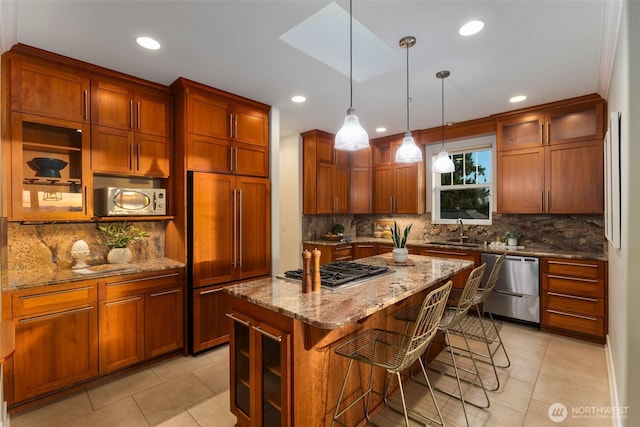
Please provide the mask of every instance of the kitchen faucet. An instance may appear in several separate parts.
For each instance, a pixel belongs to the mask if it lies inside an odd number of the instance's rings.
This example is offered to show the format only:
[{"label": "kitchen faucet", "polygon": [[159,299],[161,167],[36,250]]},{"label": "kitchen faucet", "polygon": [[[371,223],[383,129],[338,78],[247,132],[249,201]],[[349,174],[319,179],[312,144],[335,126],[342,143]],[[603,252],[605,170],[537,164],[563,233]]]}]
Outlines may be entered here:
[{"label": "kitchen faucet", "polygon": [[458,217],[457,222],[459,225],[459,231],[460,243],[464,243],[468,238],[468,237],[464,235],[464,227],[463,222],[461,218],[459,218]]}]

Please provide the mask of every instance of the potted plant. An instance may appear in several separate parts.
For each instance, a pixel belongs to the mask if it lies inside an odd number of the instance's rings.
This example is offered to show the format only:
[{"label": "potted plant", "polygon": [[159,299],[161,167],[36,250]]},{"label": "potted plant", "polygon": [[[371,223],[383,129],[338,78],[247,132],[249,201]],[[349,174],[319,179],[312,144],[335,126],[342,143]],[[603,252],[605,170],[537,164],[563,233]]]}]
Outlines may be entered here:
[{"label": "potted plant", "polygon": [[394,225],[391,231],[391,236],[394,244],[394,248],[392,252],[394,261],[398,263],[403,263],[407,262],[408,258],[408,250],[406,246],[407,239],[413,225],[413,224],[408,225],[405,229],[401,232],[395,220]]},{"label": "potted plant", "polygon": [[518,245],[518,241],[522,236],[522,232],[518,229],[509,229],[509,230],[505,232],[503,238],[508,241],[507,242],[508,246],[516,246]]},{"label": "potted plant", "polygon": [[148,237],[148,233],[142,230],[135,225],[125,221],[123,222],[110,223],[105,225],[98,225],[98,228],[106,238],[101,243],[109,247],[110,249],[106,260],[110,263],[128,263],[131,259],[132,255],[128,245],[133,242],[138,241],[145,237]]}]

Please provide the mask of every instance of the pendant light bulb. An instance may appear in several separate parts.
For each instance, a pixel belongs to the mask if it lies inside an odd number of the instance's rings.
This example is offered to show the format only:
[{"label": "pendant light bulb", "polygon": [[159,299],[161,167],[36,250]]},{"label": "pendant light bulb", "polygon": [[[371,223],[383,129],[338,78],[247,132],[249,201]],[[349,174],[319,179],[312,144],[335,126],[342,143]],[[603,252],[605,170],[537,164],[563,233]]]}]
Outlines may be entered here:
[{"label": "pendant light bulb", "polygon": [[347,111],[347,115],[341,128],[336,134],[334,146],[335,150],[351,151],[355,151],[369,148],[369,138],[367,132],[361,125],[353,107],[353,35],[352,0],[350,0],[350,25],[349,32],[350,54],[350,106]]},{"label": "pendant light bulb", "polygon": [[436,77],[442,80],[442,90],[441,94],[442,106],[441,113],[442,111],[442,125],[441,129],[442,133],[442,147],[437,157],[432,164],[432,173],[451,173],[455,171],[455,166],[452,159],[447,152],[444,143],[444,131],[445,127],[444,118],[444,79],[448,77],[451,73],[447,70],[444,70],[436,73]]},{"label": "pendant light bulb", "polygon": [[416,38],[412,36],[406,36],[401,39],[399,43],[400,46],[407,49],[407,78],[406,82],[407,92],[406,104],[407,116],[407,129],[401,145],[396,152],[395,159],[395,163],[413,163],[422,161],[422,152],[415,142],[410,131],[409,120],[409,49],[416,44]]}]

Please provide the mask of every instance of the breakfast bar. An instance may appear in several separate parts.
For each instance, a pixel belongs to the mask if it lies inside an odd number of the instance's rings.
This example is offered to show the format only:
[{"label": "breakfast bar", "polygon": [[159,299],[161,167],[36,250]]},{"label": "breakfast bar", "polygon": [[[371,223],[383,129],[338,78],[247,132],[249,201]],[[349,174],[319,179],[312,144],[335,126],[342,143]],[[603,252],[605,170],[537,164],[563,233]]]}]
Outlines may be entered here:
[{"label": "breakfast bar", "polygon": [[[231,410],[237,416],[237,426],[277,425],[282,426],[330,426],[338,395],[346,370],[347,362],[334,354],[333,348],[345,338],[365,329],[378,328],[401,330],[405,326],[393,319],[393,313],[415,303],[419,303],[430,290],[459,273],[473,266],[471,261],[415,255],[411,257],[412,265],[390,265],[390,273],[351,285],[302,294],[300,283],[289,279],[274,277],[236,284],[225,288],[228,299],[228,316],[230,320]],[[357,405],[344,415],[343,421],[349,425],[358,425],[364,419],[363,408]],[[369,376],[363,369],[347,386],[347,394],[357,394]],[[391,262],[390,254],[360,259],[357,263],[385,267]],[[384,382],[384,375],[374,374],[375,388],[381,392]],[[375,395],[371,403],[373,408],[382,402]]]}]

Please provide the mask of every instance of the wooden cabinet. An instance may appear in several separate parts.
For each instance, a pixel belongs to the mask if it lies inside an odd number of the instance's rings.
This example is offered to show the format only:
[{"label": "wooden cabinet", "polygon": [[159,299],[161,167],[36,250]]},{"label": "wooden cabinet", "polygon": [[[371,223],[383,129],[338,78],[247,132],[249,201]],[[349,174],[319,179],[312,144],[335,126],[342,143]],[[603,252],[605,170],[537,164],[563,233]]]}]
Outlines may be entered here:
[{"label": "wooden cabinet", "polygon": [[359,214],[371,213],[372,209],[372,202],[373,180],[371,164],[371,148],[351,153],[351,163],[349,181],[349,209],[350,213]]},{"label": "wooden cabinet", "polygon": [[130,84],[98,80],[92,80],[92,154],[91,159],[93,172],[109,173],[155,177],[166,177],[170,176],[171,138],[171,99],[168,92],[158,91],[152,92]]},{"label": "wooden cabinet", "polygon": [[395,164],[395,151],[401,143],[397,136],[392,138],[387,138],[376,141],[372,148],[373,152],[373,213],[392,213],[423,214],[425,210],[426,193],[425,184],[425,168],[423,162],[407,164]]},{"label": "wooden cabinet", "polygon": [[604,101],[597,97],[590,96],[559,103],[534,111],[518,114],[508,114],[498,118],[497,127],[498,162],[498,212],[503,213],[527,213],[598,214],[604,211],[603,168],[603,155]]},{"label": "wooden cabinet", "polygon": [[45,286],[29,289],[3,292],[3,318],[14,320],[16,326],[15,335],[15,352],[11,363],[12,373],[6,376],[11,379],[7,397],[10,405],[86,381],[98,374],[98,316],[96,283],[92,281],[83,281],[67,284]]},{"label": "wooden cabinet", "polygon": [[440,249],[419,247],[414,248],[417,254],[421,255],[445,258],[451,258],[469,260],[474,262],[474,266],[471,268],[457,274],[451,279],[453,282],[453,287],[460,288],[464,288],[467,280],[473,268],[478,267],[481,262],[481,253],[476,251],[451,249],[447,248]]},{"label": "wooden cabinet", "polygon": [[[269,179],[207,173],[193,173],[194,210],[193,217],[193,245],[200,249],[193,252],[193,276],[198,278],[193,287],[200,287],[262,276],[270,274],[271,255],[270,250],[270,184]],[[206,198],[207,202],[199,201],[201,197]]]},{"label": "wooden cabinet", "polygon": [[542,258],[541,309],[541,328],[547,331],[559,333],[602,343],[606,342],[607,326],[607,263],[603,261],[553,258]]},{"label": "wooden cabinet", "polygon": [[280,316],[266,314],[261,310],[249,309],[253,316],[244,313],[238,305],[232,305],[227,315],[230,320],[230,359],[231,379],[230,384],[231,410],[237,418],[237,426],[274,426],[286,427],[292,425],[292,410],[290,406],[293,401],[291,382],[292,362],[292,354],[291,321]]},{"label": "wooden cabinet", "polygon": [[16,53],[16,46],[10,52],[3,55],[3,72],[10,72],[10,88],[2,88],[10,94],[10,110],[52,118],[82,123],[89,123],[89,100],[90,80],[88,74],[73,68],[67,67],[47,61],[21,55]]},{"label": "wooden cabinet", "polygon": [[350,172],[349,165],[349,152],[334,150],[334,143],[335,136],[329,133],[317,130],[312,130],[302,134],[303,142],[303,214],[349,213],[349,176]]},{"label": "wooden cabinet", "polygon": [[100,315],[99,331],[100,341],[100,373],[104,374],[182,348],[184,336],[183,328],[184,283],[182,270],[170,270],[165,272],[111,277],[99,281]]},{"label": "wooden cabinet", "polygon": [[186,158],[186,168],[195,171],[220,172],[265,177],[269,177],[269,154],[268,150],[269,140],[269,107],[263,104],[236,96],[180,77],[171,85],[175,96],[180,98],[177,103],[176,118],[179,142]]},{"label": "wooden cabinet", "polygon": [[321,265],[339,261],[350,261],[354,259],[354,245],[350,243],[343,243],[334,245],[303,244],[303,249],[306,249],[310,251],[317,249],[321,251],[320,261]]},{"label": "wooden cabinet", "polygon": [[378,254],[378,249],[376,244],[372,243],[355,243],[353,250],[353,257],[355,260],[368,257],[373,256]]},{"label": "wooden cabinet", "polygon": [[[9,218],[14,221],[23,220],[79,220],[91,218],[90,202],[92,185],[87,154],[90,150],[89,141],[90,128],[88,124],[20,113],[11,113],[11,144],[10,159],[4,159],[4,165],[11,168],[10,209]],[[38,167],[38,158],[55,159],[63,165],[61,169],[45,169]]]},{"label": "wooden cabinet", "polygon": [[192,309],[191,324],[192,341],[190,351],[192,353],[197,353],[228,341],[229,334],[228,329],[228,322],[225,314],[227,309],[226,298],[223,291],[224,285],[217,285],[194,289],[192,291]]}]

